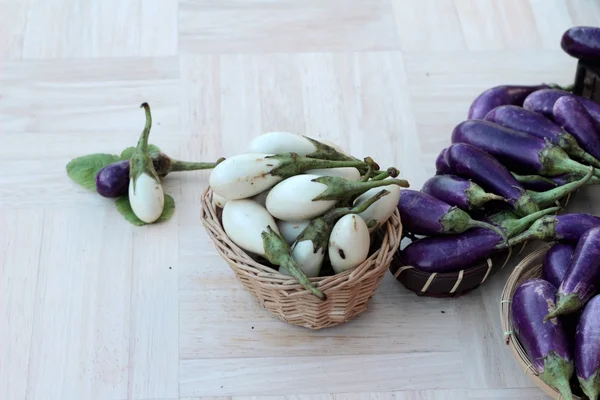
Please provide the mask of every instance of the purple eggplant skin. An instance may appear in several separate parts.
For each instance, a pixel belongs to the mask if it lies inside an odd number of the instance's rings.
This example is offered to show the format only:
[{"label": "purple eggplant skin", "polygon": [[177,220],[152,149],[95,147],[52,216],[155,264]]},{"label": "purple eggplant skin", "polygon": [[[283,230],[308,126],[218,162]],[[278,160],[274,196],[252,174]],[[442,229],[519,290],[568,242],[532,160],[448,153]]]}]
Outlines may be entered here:
[{"label": "purple eggplant skin", "polygon": [[575,250],[575,245],[568,243],[557,243],[550,248],[546,254],[542,266],[542,273],[541,278],[551,283],[558,288],[562,282],[569,266]]},{"label": "purple eggplant skin", "polygon": [[580,311],[586,304],[597,292],[600,287],[600,226],[586,230],[577,243],[571,262],[563,280],[558,290],[556,301],[556,309],[549,313],[546,319],[557,317]]},{"label": "purple eggplant skin", "polygon": [[575,335],[573,355],[575,364],[575,372],[583,392],[588,396],[590,400],[597,400],[600,393],[600,295],[596,295],[587,303],[579,319]]},{"label": "purple eggplant skin", "polygon": [[109,198],[116,198],[127,194],[129,185],[130,176],[130,169],[129,160],[121,160],[104,167],[96,176],[96,190],[101,196]]},{"label": "purple eggplant skin", "polygon": [[517,174],[535,174],[545,176],[555,176],[564,173],[578,173],[584,176],[588,171],[588,167],[571,159],[564,150],[545,140],[526,133],[503,127],[495,123],[482,120],[468,120],[460,123],[454,128],[451,139],[452,143],[467,143],[477,147],[488,153]]},{"label": "purple eggplant skin", "polygon": [[532,240],[536,239],[546,241],[558,241],[564,243],[572,243],[576,244],[587,230],[596,227],[600,227],[600,217],[585,213],[566,213],[566,214],[551,216],[545,216],[534,222],[526,231],[519,235],[512,237],[509,241],[509,246],[527,240]]},{"label": "purple eggplant skin", "polygon": [[526,98],[523,104],[523,108],[538,113],[545,115],[548,118],[554,120],[553,108],[555,103],[560,97],[567,96],[577,99],[586,109],[590,114],[594,120],[600,123],[600,103],[598,103],[585,97],[573,94],[573,93],[558,89],[542,89],[531,94]]},{"label": "purple eggplant skin", "polygon": [[591,116],[585,107],[574,96],[561,96],[555,103],[553,107],[554,120],[574,137],[585,151],[595,158],[600,157],[600,125]]},{"label": "purple eggplant skin", "polygon": [[[584,161],[588,164],[599,168],[600,164],[597,158],[600,156],[600,139],[595,132],[593,132],[595,141],[599,146],[590,146],[598,150],[594,152],[588,149],[582,143],[583,135],[578,136],[570,130],[563,129],[564,125],[562,127],[540,114],[530,111],[518,106],[508,105],[498,107],[492,110],[486,115],[484,119],[504,127],[533,135],[541,139],[547,139],[553,144],[564,149],[568,155]],[[560,115],[566,114],[569,122],[574,122],[573,119],[579,116],[574,112],[576,107],[571,104],[574,102],[584,111],[576,110],[579,112],[588,113],[574,98],[568,97],[564,97],[567,103],[563,104],[560,99],[554,104],[553,113],[556,118],[556,108],[558,104]],[[591,136],[585,132],[586,137]]]},{"label": "purple eggplant skin", "polygon": [[542,279],[531,279],[520,284],[513,295],[511,307],[511,318],[513,325],[513,331],[528,355],[530,361],[541,379],[546,383],[559,391],[564,399],[574,399],[570,386],[570,380],[574,373],[574,359],[571,348],[572,346],[563,324],[560,319],[554,318],[549,321],[544,321],[545,315],[554,310],[557,289],[554,285]]},{"label": "purple eggplant skin", "polygon": [[539,207],[527,193],[507,168],[496,159],[486,152],[466,143],[457,143],[448,147],[445,156],[446,161],[449,166],[457,175],[467,179],[470,179],[487,191],[503,197],[515,210],[519,216],[524,216],[539,211]]},{"label": "purple eggplant skin", "polygon": [[476,227],[491,229],[497,232],[501,235],[503,234],[498,228],[488,223],[472,219],[468,213],[455,206],[452,206],[426,193],[408,189],[403,189],[398,202],[398,209],[402,216],[403,226],[408,232],[419,235],[435,235],[461,233]]},{"label": "purple eggplant skin", "polygon": [[436,175],[427,180],[422,187],[421,192],[426,193],[451,205],[456,206],[465,211],[481,208],[490,201],[501,201],[506,202],[506,200],[500,196],[491,193],[487,193],[481,186],[467,179],[452,175]]},{"label": "purple eggplant skin", "polygon": [[593,61],[600,61],[600,27],[582,26],[576,26],[565,31],[561,39],[561,48],[568,54],[577,59]]},{"label": "purple eggplant skin", "polygon": [[482,119],[491,110],[499,106],[506,105],[522,105],[526,97],[533,92],[550,87],[542,83],[541,85],[502,85],[490,88],[478,95],[472,103],[468,112],[467,119]]},{"label": "purple eggplant skin", "polygon": [[446,162],[445,157],[445,153],[446,155],[447,148],[443,148],[440,152],[436,159],[435,163],[436,169],[436,174],[439,175],[448,174],[452,174],[452,169],[450,168]]}]

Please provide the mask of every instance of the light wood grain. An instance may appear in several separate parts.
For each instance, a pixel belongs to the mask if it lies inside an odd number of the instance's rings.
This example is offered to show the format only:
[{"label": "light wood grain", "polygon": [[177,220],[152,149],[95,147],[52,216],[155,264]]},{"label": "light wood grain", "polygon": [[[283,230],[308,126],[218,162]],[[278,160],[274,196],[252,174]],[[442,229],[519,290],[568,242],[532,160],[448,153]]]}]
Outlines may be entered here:
[{"label": "light wood grain", "polygon": [[[66,177],[65,166],[73,157],[96,152],[118,153],[136,143],[145,121],[140,103],[150,102],[154,121],[150,140],[174,159],[212,161],[246,151],[249,140],[266,131],[282,130],[332,140],[357,157],[373,156],[383,167],[395,165],[417,190],[434,171],[434,159],[449,144],[452,128],[465,119],[470,102],[482,91],[498,84],[572,83],[577,61],[560,50],[560,37],[573,24],[600,25],[600,3],[596,0],[135,0],[126,2],[79,0],[0,0],[0,390],[1,400],[122,400],[295,399],[352,400],[545,399],[519,368],[503,341],[497,304],[507,275],[526,250],[477,290],[460,299],[437,299],[415,296],[387,273],[366,312],[350,323],[316,332],[287,325],[273,318],[245,291],[214,247],[200,223],[200,199],[210,171],[173,173],[165,179],[165,190],[176,199],[176,215],[167,223],[139,229],[124,221],[111,201],[75,185]],[[600,214],[600,187],[586,187],[571,201],[568,210]]]}]

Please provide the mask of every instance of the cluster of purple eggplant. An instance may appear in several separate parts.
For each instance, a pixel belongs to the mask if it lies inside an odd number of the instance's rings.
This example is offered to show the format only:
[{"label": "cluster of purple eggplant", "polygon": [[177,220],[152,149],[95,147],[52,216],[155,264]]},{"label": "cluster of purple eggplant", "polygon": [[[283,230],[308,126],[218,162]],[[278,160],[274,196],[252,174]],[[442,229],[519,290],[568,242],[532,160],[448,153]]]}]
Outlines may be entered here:
[{"label": "cluster of purple eggplant", "polygon": [[563,399],[573,399],[573,392],[582,392],[591,400],[597,400],[600,394],[600,222],[596,221],[591,227],[579,235],[573,234],[553,245],[546,254],[542,267],[541,277],[528,280],[520,284],[514,294],[511,307],[511,315],[515,334],[527,353],[536,371],[542,380],[559,391]]},{"label": "cluster of purple eggplant", "polygon": [[[406,234],[413,240],[399,251],[402,261],[418,270],[430,273],[449,273],[473,267],[508,248],[531,239],[554,240],[561,233],[555,231],[579,230],[591,216],[566,215],[564,221],[555,223],[547,221],[561,221],[561,216],[554,215],[567,197],[585,185],[599,184],[600,180],[600,104],[555,84],[518,85],[493,86],[477,96],[468,110],[467,119],[457,124],[451,133],[450,145],[441,151],[436,160],[436,174],[425,182],[421,190],[402,190],[398,206]],[[598,54],[600,49],[594,48],[600,41],[600,28],[572,28],[563,35],[563,46],[569,54]],[[584,39],[591,34],[596,40]],[[589,46],[584,50],[586,40]]]}]

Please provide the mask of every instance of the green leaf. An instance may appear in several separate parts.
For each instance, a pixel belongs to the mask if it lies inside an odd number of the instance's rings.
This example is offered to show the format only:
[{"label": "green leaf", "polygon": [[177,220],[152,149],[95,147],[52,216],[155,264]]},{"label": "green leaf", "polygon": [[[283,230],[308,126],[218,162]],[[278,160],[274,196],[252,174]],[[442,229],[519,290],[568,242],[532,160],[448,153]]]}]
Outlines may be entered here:
[{"label": "green leaf", "polygon": [[[122,151],[120,156],[121,160],[126,160],[124,159],[130,160],[133,155],[135,151],[136,147],[128,147]],[[148,151],[149,155],[151,153],[160,152],[160,148],[157,146],[149,143],[148,147]]]},{"label": "green leaf", "polygon": [[115,155],[103,153],[97,153],[79,157],[72,160],[67,164],[66,169],[68,175],[73,181],[90,190],[95,190],[96,186],[96,176],[101,169],[110,164],[119,161],[119,157]]},{"label": "green leaf", "polygon": [[[139,226],[148,225],[139,219],[134,213],[130,205],[127,195],[119,197],[116,201],[116,205],[117,209],[124,217],[128,221],[134,225]],[[173,198],[169,195],[165,193],[165,200],[163,212],[159,218],[153,223],[157,223],[169,220],[173,216],[175,209],[175,203]]]}]

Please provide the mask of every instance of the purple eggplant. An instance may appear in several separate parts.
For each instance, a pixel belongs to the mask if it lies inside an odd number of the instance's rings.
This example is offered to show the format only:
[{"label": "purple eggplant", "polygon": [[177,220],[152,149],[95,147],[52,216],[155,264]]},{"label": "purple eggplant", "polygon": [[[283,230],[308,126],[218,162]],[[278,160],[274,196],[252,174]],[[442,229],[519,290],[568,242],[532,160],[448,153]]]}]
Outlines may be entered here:
[{"label": "purple eggplant", "polygon": [[480,208],[491,201],[507,201],[502,197],[491,193],[487,193],[481,186],[470,180],[453,175],[437,175],[425,181],[421,191],[447,203],[452,206],[456,206],[466,211]]},{"label": "purple eggplant", "polygon": [[513,295],[511,307],[511,317],[514,332],[529,358],[535,370],[543,381],[560,392],[563,399],[574,399],[570,386],[570,380],[574,373],[574,364],[570,341],[563,324],[559,319],[555,318],[548,322],[544,322],[544,316],[554,310],[554,304],[557,288],[550,283],[541,279],[531,279],[520,284]]},{"label": "purple eggplant", "polygon": [[527,194],[525,190],[513,176],[510,171],[497,160],[489,154],[471,145],[463,143],[458,143],[450,146],[446,152],[445,158],[447,163],[456,175],[472,180],[487,191],[503,197],[515,210],[519,216],[524,216],[539,211],[539,207],[531,197]]},{"label": "purple eggplant", "polygon": [[468,143],[481,149],[497,159],[511,170],[519,174],[536,174],[544,176],[554,176],[566,173],[578,173],[584,176],[588,171],[588,167],[569,158],[565,151],[545,140],[526,133],[513,130],[488,121],[480,120],[467,120],[457,125],[452,134],[452,143]]},{"label": "purple eggplant", "polygon": [[491,110],[499,106],[506,105],[522,105],[526,97],[533,92],[550,87],[542,83],[541,85],[502,85],[490,88],[478,95],[472,103],[469,109],[467,119],[482,119]]},{"label": "purple eggplant", "polygon": [[543,217],[536,221],[523,233],[510,239],[508,244],[519,243],[525,240],[531,240],[536,239],[546,241],[557,241],[569,243],[577,243],[585,232],[591,228],[596,227],[600,227],[600,217],[584,213],[568,213],[560,215]]},{"label": "purple eggplant", "polygon": [[561,39],[561,48],[568,54],[575,58],[585,60],[600,62],[600,27],[582,26],[576,26],[565,31]]},{"label": "purple eggplant", "polygon": [[549,190],[540,192],[528,190],[528,193],[531,197],[542,209],[548,207],[584,186],[590,181],[595,170],[591,167],[587,175],[578,180],[573,181]]},{"label": "purple eggplant", "polygon": [[[503,237],[494,231],[488,229],[476,228],[460,234],[432,236],[419,239],[406,246],[400,253],[403,262],[421,271],[429,273],[445,273],[454,272],[472,267],[506,248],[506,242]],[[503,230],[506,237],[510,237],[517,232],[521,232],[538,219],[550,213],[556,212],[559,208],[555,207],[550,209],[538,211],[519,219],[497,220],[497,227]]]},{"label": "purple eggplant", "polygon": [[[114,198],[126,195],[128,191],[130,176],[130,169],[129,160],[125,159],[108,165],[98,172],[96,176],[96,189],[99,194],[105,197]],[[174,172],[198,170],[214,168],[219,162],[223,160],[222,158],[213,163],[179,161],[171,158],[161,152],[153,152],[149,154],[152,160],[154,168],[160,178],[166,177],[169,173]]]},{"label": "purple eggplant", "polygon": [[435,164],[436,168],[436,174],[440,175],[445,174],[452,174],[452,170],[448,165],[446,162],[445,157],[445,153],[446,155],[447,148],[443,148],[445,149],[442,149],[438,156],[437,156]]},{"label": "purple eggplant", "polygon": [[600,227],[595,227],[587,230],[581,237],[577,243],[570,265],[558,290],[556,301],[556,309],[549,313],[546,319],[550,319],[556,317],[566,315],[581,310],[585,305],[597,292],[600,287]]},{"label": "purple eggplant", "polygon": [[594,120],[600,123],[600,104],[585,97],[573,94],[567,91],[556,89],[542,89],[531,94],[526,98],[523,104],[523,108],[538,113],[542,114],[551,119],[554,120],[553,109],[555,103],[560,97],[567,96],[577,99],[586,109],[590,114]]},{"label": "purple eggplant", "polygon": [[575,335],[574,348],[574,352],[575,372],[583,392],[588,396],[590,400],[597,400],[600,394],[600,295],[596,295],[587,303],[579,319]]},{"label": "purple eggplant", "polygon": [[[584,150],[596,160],[600,155],[600,125],[591,116],[585,107],[574,96],[561,96],[555,103],[553,107],[554,120],[575,138]],[[589,160],[585,159],[591,165],[598,166]]]},{"label": "purple eggplant", "polygon": [[476,227],[494,230],[498,235],[504,235],[498,228],[488,223],[472,219],[469,214],[455,206],[452,206],[426,193],[408,189],[402,190],[398,204],[398,209],[402,217],[403,227],[409,232],[419,235],[435,235],[461,233]]},{"label": "purple eggplant", "polygon": [[542,267],[542,279],[543,279],[551,283],[558,288],[562,282],[569,266],[575,250],[575,245],[568,243],[557,243],[550,248],[546,254],[544,260]]},{"label": "purple eggplant", "polygon": [[[495,123],[503,127],[530,134],[541,139],[547,139],[553,144],[562,148],[568,155],[581,160],[596,167],[600,167],[600,161],[596,158],[600,157],[600,139],[595,132],[593,132],[594,140],[599,144],[596,146],[590,146],[594,149],[588,149],[582,139],[581,135],[578,136],[568,128],[566,130],[557,124],[540,114],[530,111],[518,106],[507,105],[498,107],[492,110],[485,116],[485,120]],[[566,101],[557,100],[554,106],[553,112],[556,118],[556,107],[558,107],[561,115],[565,115],[569,122],[574,122],[574,118],[578,117],[574,106],[571,104],[574,102],[582,108],[584,113],[588,112],[573,98],[565,97]],[[589,132],[584,132],[589,137]],[[565,125],[561,123],[562,126],[566,128]]]}]

